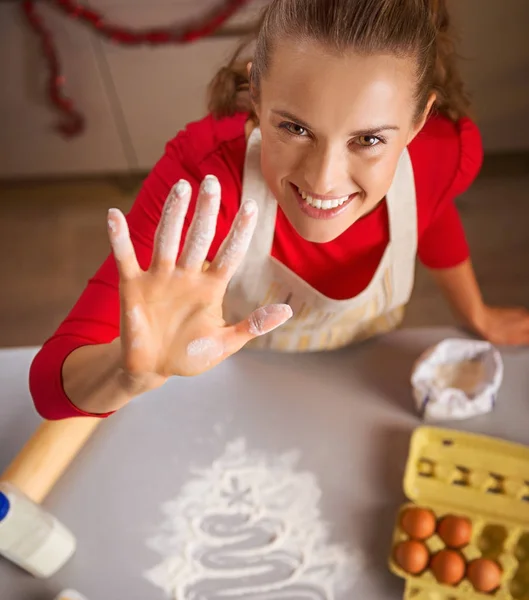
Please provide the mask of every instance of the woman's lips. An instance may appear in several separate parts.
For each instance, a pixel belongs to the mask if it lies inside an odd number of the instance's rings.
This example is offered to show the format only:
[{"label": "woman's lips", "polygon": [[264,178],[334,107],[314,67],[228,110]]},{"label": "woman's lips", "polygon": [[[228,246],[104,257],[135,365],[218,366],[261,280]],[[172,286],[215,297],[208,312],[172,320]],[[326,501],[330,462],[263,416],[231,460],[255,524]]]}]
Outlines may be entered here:
[{"label": "woman's lips", "polygon": [[348,206],[355,197],[358,196],[358,192],[352,194],[346,197],[322,200],[318,198],[315,199],[305,194],[302,195],[299,190],[294,184],[290,183],[292,190],[302,212],[313,219],[326,220],[331,219],[336,217],[346,210]]}]

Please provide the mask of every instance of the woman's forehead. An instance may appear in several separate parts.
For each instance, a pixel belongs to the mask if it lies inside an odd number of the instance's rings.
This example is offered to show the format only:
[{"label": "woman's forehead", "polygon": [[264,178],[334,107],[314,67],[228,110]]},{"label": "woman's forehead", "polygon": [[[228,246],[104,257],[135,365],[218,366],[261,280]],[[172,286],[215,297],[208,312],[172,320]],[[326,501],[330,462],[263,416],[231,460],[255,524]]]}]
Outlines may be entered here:
[{"label": "woman's forehead", "polygon": [[415,84],[414,64],[412,60],[388,55],[362,55],[352,52],[339,54],[327,51],[319,44],[312,42],[295,43],[287,41],[278,44],[275,48],[268,73],[261,83],[261,102],[272,109],[300,113],[299,117],[308,121],[318,122],[323,119],[347,120],[344,126],[364,127],[358,120],[400,120],[412,113]]}]

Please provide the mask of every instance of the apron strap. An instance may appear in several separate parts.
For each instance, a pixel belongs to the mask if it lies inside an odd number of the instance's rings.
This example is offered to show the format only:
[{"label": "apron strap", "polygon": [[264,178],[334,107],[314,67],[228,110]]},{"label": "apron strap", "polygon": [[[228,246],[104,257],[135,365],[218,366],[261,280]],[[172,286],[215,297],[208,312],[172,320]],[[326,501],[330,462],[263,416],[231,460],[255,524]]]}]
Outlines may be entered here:
[{"label": "apron strap", "polygon": [[413,286],[414,276],[414,268],[416,257],[418,241],[417,224],[417,207],[415,181],[411,159],[408,150],[404,149],[399,160],[394,178],[386,197],[388,211],[390,234],[393,296],[396,300],[409,298]]}]

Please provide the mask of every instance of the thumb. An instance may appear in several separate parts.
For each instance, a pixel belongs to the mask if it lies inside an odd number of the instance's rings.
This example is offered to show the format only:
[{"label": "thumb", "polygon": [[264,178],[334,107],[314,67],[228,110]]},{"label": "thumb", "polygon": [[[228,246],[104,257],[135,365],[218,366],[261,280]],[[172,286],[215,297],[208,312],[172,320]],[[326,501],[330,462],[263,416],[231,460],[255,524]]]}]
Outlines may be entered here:
[{"label": "thumb", "polygon": [[292,317],[293,313],[291,307],[286,304],[271,304],[259,308],[252,312],[248,317],[231,328],[229,338],[226,345],[230,348],[230,352],[235,352],[252,339],[268,333],[273,330],[282,325]]}]

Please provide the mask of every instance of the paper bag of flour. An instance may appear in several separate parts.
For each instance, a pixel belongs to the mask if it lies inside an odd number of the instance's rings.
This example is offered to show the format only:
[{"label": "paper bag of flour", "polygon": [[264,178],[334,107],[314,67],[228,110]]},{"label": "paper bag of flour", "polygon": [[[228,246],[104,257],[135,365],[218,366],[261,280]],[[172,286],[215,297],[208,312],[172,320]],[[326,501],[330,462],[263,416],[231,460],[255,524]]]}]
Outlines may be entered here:
[{"label": "paper bag of flour", "polygon": [[464,419],[489,412],[493,409],[503,377],[503,363],[499,352],[489,342],[463,339],[447,339],[425,352],[416,362],[412,374],[411,381],[417,409],[426,421],[457,420]]}]

